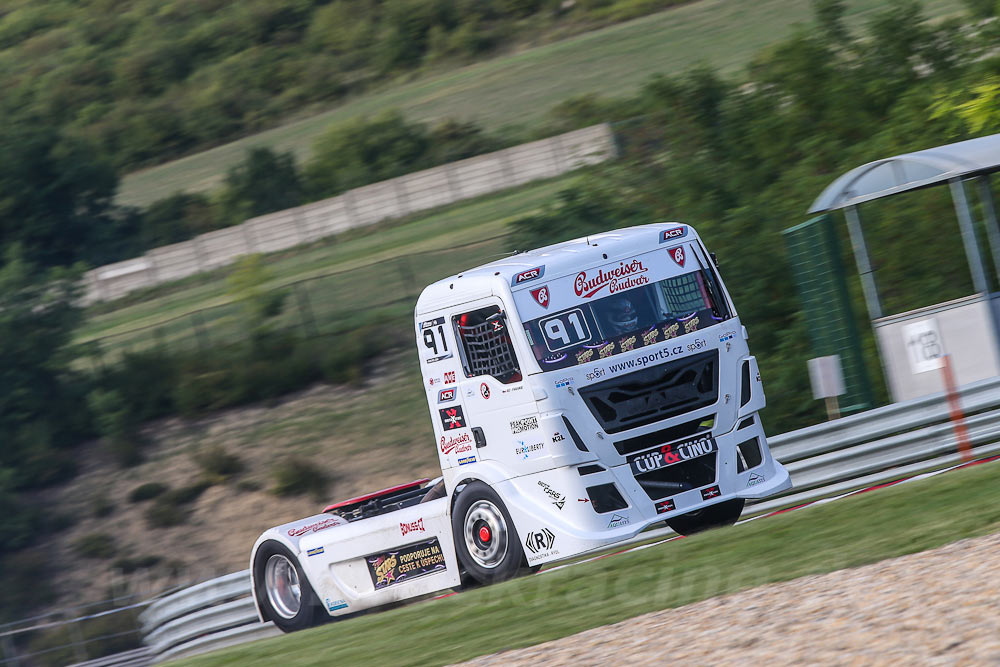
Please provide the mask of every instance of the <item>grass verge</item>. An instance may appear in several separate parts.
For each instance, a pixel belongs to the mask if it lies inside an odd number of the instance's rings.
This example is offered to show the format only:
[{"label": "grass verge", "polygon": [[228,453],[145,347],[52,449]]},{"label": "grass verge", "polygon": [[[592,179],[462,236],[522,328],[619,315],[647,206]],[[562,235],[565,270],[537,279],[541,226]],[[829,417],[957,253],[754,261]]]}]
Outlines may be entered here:
[{"label": "grass verge", "polygon": [[[702,0],[651,15],[446,72],[429,73],[405,83],[396,82],[349,100],[335,109],[197,154],[125,176],[117,201],[131,205],[146,205],[177,191],[208,191],[220,185],[227,170],[244,159],[246,150],[262,146],[295,153],[301,161],[309,156],[313,142],[330,124],[392,108],[400,108],[411,119],[430,120],[452,117],[478,121],[491,130],[512,125],[531,127],[539,124],[551,107],[569,97],[590,93],[611,96],[630,95],[654,73],[676,74],[702,61],[730,74],[744,67],[759,50],[788,36],[797,25],[813,22],[812,3],[795,0]],[[885,0],[847,0],[846,23],[857,29],[877,10],[885,7]],[[961,0],[923,0],[926,16],[937,17],[962,12]]]},{"label": "grass verge", "polygon": [[228,649],[173,664],[194,665],[271,665],[279,662],[286,667],[339,663],[355,665],[434,665],[455,662],[498,651],[529,646],[646,613],[770,583],[872,563],[1000,530],[1000,462],[994,462],[777,516],[558,571],[341,622],[295,634]]}]

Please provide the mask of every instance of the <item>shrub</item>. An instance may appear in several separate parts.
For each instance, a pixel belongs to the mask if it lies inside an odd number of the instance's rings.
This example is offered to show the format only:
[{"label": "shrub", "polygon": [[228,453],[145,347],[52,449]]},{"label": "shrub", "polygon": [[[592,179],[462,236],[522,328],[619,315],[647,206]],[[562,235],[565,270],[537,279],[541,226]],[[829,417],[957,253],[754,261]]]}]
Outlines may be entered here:
[{"label": "shrub", "polygon": [[117,551],[114,540],[110,535],[103,533],[91,533],[78,538],[73,544],[73,551],[78,555],[85,558],[104,559],[112,557]]},{"label": "shrub", "polygon": [[101,492],[92,501],[93,514],[97,518],[104,518],[111,515],[115,509],[115,505],[109,498],[106,493]]},{"label": "shrub", "polygon": [[163,561],[163,557],[156,555],[148,555],[136,557],[125,557],[117,559],[113,562],[113,567],[120,570],[125,574],[130,574],[140,569],[147,569],[155,566]]},{"label": "shrub", "polygon": [[329,483],[329,479],[326,473],[309,460],[298,456],[293,456],[280,461],[274,468],[273,473],[274,483],[273,492],[280,496],[292,496],[309,494],[318,499],[324,496]]},{"label": "shrub", "polygon": [[168,491],[159,496],[156,500],[147,510],[145,516],[149,527],[158,528],[176,526],[186,522],[189,512],[184,506],[193,502],[208,488],[212,485],[211,481],[203,479],[189,485]]},{"label": "shrub", "polygon": [[222,445],[214,444],[203,449],[194,456],[196,462],[209,476],[221,479],[225,479],[243,471],[245,467],[239,457],[226,451]]},{"label": "shrub", "polygon": [[157,497],[169,490],[168,486],[164,484],[156,482],[149,482],[136,487],[129,493],[128,500],[133,503],[149,500]]}]

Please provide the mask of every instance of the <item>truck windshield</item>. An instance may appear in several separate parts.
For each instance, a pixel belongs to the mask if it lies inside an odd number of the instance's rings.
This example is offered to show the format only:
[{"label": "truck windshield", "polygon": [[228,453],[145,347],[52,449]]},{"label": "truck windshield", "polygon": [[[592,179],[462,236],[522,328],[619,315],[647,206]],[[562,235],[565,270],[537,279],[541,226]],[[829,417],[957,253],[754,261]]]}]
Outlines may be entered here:
[{"label": "truck windshield", "polygon": [[609,357],[707,328],[729,318],[730,314],[718,285],[709,271],[699,269],[623,291],[525,322],[524,326],[533,352],[543,371],[559,369]]}]

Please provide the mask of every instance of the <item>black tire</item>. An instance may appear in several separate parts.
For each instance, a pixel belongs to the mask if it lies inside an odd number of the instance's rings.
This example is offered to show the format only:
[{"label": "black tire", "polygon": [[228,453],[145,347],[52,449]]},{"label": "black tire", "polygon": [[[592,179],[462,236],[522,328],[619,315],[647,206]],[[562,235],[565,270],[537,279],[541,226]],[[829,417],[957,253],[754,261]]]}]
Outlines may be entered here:
[{"label": "black tire", "polygon": [[[254,568],[255,595],[266,618],[274,622],[279,629],[286,633],[306,629],[326,620],[317,598],[296,557],[283,545],[277,542],[269,541],[261,545],[256,554]],[[288,595],[289,587],[273,586],[276,581],[283,581],[286,585],[291,579],[293,570],[298,587],[298,602],[296,606],[294,593]],[[269,563],[272,563],[272,569],[269,573]]]},{"label": "black tire", "polygon": [[526,565],[523,549],[510,516],[498,494],[486,484],[477,481],[469,483],[459,494],[452,512],[453,533],[458,560],[468,579],[477,584],[491,584],[518,576]]},{"label": "black tire", "polygon": [[667,525],[678,534],[687,536],[713,528],[732,525],[738,521],[744,507],[745,499],[737,498],[706,507],[700,510],[666,520]]}]

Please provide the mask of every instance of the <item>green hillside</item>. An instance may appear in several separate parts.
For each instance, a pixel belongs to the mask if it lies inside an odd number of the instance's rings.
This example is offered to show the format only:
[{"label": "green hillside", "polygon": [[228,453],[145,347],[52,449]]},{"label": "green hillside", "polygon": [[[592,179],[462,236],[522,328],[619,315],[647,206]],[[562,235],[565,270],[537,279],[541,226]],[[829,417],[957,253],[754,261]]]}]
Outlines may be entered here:
[{"label": "green hillside", "polygon": [[[544,123],[552,107],[570,97],[591,94],[618,96],[636,93],[641,84],[657,73],[677,74],[697,63],[706,63],[731,74],[744,69],[758,50],[787,36],[797,27],[812,22],[812,4],[799,0],[700,0],[660,13],[453,70],[432,72],[409,81],[395,80],[367,93],[349,96],[333,109],[182,159],[128,175],[123,181],[118,201],[141,206],[180,190],[206,190],[219,186],[227,169],[242,160],[247,150],[260,145],[295,153],[301,161],[309,156],[314,140],[331,124],[356,116],[374,114],[387,108],[400,108],[409,118],[431,120],[453,117],[475,120],[490,130],[512,125],[532,132]],[[846,4],[846,25],[858,28],[886,3],[879,0],[849,0]],[[951,16],[962,9],[961,0],[928,0],[922,4],[927,17]]]}]

